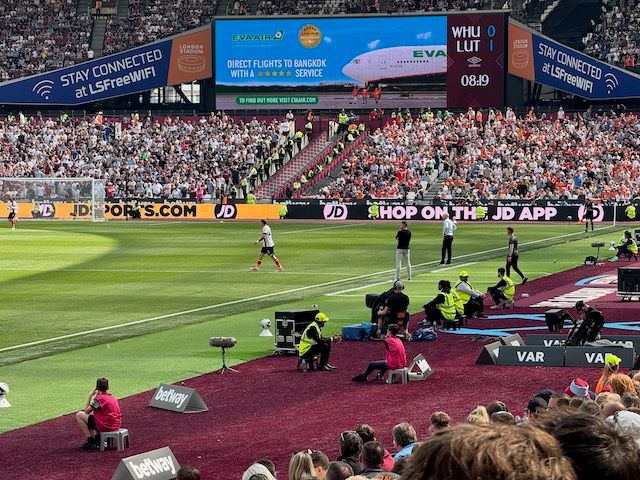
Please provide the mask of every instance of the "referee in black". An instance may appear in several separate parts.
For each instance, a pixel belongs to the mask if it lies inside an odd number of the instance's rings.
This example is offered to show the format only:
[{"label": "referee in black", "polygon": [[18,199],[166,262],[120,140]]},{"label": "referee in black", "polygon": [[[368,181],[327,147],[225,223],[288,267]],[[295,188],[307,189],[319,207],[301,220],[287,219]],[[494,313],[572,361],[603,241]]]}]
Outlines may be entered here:
[{"label": "referee in black", "polygon": [[589,222],[591,225],[591,231],[594,232],[594,225],[593,220],[596,214],[595,205],[591,199],[587,199],[585,203],[584,224],[585,222],[585,232],[586,234],[588,231]]},{"label": "referee in black", "polygon": [[508,254],[506,264],[506,273],[507,277],[510,277],[510,272],[511,268],[520,276],[522,280],[521,284],[524,285],[529,280],[522,272],[518,267],[519,250],[518,249],[518,240],[516,236],[512,227],[507,227],[507,233],[509,237],[508,249]]}]

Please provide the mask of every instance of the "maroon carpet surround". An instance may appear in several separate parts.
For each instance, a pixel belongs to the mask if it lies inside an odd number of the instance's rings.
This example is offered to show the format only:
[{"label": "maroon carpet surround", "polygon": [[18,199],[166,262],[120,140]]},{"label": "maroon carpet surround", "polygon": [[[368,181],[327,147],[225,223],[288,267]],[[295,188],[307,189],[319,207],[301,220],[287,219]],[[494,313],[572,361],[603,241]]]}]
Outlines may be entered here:
[{"label": "maroon carpet surround", "polygon": [[[334,347],[331,362],[339,368],[333,372],[297,372],[295,357],[267,357],[238,366],[240,374],[208,374],[187,381],[183,384],[196,389],[209,407],[209,412],[194,414],[173,413],[148,407],[152,391],[121,400],[125,427],[130,430],[131,448],[123,452],[79,451],[78,446],[84,441],[72,414],[0,436],[0,470],[4,479],[110,479],[121,458],[164,446],[170,446],[181,465],[192,465],[201,469],[204,479],[239,479],[243,471],[258,457],[268,457],[275,462],[281,479],[285,479],[288,461],[292,453],[307,448],[324,450],[332,460],[337,456],[340,432],[367,422],[376,429],[378,439],[392,451],[391,429],[399,421],[408,421],[414,425],[420,438],[427,436],[430,414],[439,409],[447,412],[459,423],[474,406],[496,399],[504,400],[514,414],[522,414],[530,397],[543,388],[562,389],[577,375],[594,385],[600,370],[592,368],[512,367],[478,366],[474,363],[484,343],[492,340],[476,341],[474,334],[464,335],[443,332],[435,343],[407,343],[409,357],[423,353],[435,372],[425,381],[388,385],[371,380],[365,384],[353,383],[350,377],[363,369],[369,360],[383,359],[383,345],[379,342],[344,342]],[[518,295],[525,292],[531,296],[518,301],[517,309],[490,314],[542,313],[547,307],[529,306],[580,288],[575,283],[588,277],[616,274],[612,265],[582,267],[534,281],[518,289]],[[639,303],[620,303],[615,296],[615,287],[609,283],[612,294],[593,302],[618,321],[640,320]],[[528,328],[544,326],[544,322],[522,319],[470,320],[468,329]],[[212,366],[220,361],[212,350]],[[602,277],[604,284],[612,277]]]}]

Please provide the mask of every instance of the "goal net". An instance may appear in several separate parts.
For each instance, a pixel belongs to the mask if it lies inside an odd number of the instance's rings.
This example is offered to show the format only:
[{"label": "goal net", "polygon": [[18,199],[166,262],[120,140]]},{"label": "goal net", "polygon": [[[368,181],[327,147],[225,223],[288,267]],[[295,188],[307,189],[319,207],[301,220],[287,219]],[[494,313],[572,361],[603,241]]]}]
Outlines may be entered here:
[{"label": "goal net", "polygon": [[18,219],[69,219],[99,221],[104,221],[105,205],[105,181],[101,179],[85,178],[20,178],[0,177],[0,197],[5,204],[11,196],[18,205]]}]

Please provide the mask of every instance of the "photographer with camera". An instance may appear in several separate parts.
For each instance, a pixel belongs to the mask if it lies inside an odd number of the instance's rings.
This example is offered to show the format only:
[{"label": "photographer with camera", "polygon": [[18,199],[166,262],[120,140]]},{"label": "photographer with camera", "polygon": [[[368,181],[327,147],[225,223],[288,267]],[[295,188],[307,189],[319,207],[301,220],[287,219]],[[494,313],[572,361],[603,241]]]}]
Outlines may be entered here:
[{"label": "photographer with camera", "polygon": [[572,319],[574,326],[567,336],[566,346],[580,346],[585,344],[585,342],[594,342],[599,338],[600,332],[605,322],[602,312],[590,306],[583,301],[579,301],[575,303],[576,312],[583,318],[579,324],[577,320]]}]

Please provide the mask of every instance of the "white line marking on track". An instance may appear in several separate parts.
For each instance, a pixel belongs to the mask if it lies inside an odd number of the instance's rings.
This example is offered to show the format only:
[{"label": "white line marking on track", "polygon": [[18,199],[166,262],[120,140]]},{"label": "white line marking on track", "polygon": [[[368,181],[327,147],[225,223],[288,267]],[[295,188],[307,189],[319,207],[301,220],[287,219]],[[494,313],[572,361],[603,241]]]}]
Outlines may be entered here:
[{"label": "white line marking on track", "polygon": [[[214,309],[226,306],[241,304],[307,290],[335,285],[385,274],[390,274],[394,273],[396,268],[358,276],[342,279],[280,291],[249,298],[240,299],[162,315],[134,321],[69,334],[7,347],[0,349],[0,353],[71,338],[133,326],[150,322]],[[502,250],[506,250],[505,246],[462,255],[456,257],[457,259],[466,258]],[[570,233],[524,243],[520,245],[530,245],[570,236],[575,236],[577,233]],[[415,265],[414,267],[426,266],[440,264],[436,260]],[[387,281],[361,287],[357,288],[360,289],[383,284],[388,282]],[[355,290],[351,289],[337,292],[335,293],[342,293]]]},{"label": "white line marking on track", "polygon": [[452,265],[434,270],[430,273],[437,273],[453,269],[457,269],[463,267],[476,264],[478,262],[469,262],[465,263],[456,265]]}]

